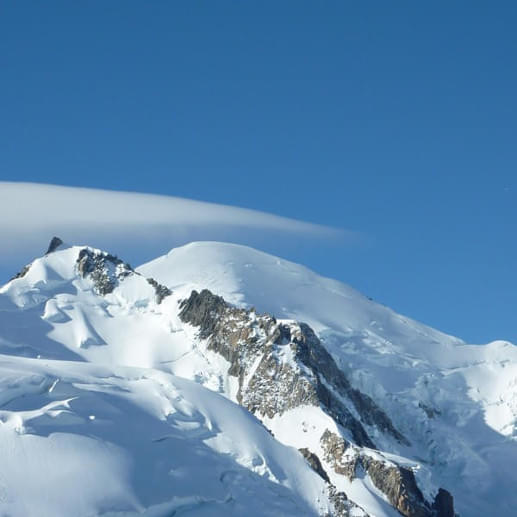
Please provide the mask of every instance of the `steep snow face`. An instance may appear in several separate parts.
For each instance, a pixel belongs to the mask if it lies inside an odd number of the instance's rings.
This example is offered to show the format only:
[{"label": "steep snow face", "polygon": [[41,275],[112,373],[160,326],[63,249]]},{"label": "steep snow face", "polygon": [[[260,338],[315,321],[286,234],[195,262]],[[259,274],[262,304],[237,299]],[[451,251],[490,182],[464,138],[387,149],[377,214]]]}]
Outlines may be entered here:
[{"label": "steep snow face", "polygon": [[406,436],[411,437],[411,447],[405,449],[395,442],[379,441],[384,451],[405,455],[431,468],[433,481],[450,489],[455,496],[457,508],[465,515],[487,515],[493,510],[493,501],[497,501],[500,515],[512,515],[517,502],[513,487],[516,481],[513,466],[517,460],[517,348],[510,343],[496,342],[485,345],[468,345],[457,338],[446,335],[398,314],[370,300],[351,288],[336,281],[321,277],[306,268],[243,246],[204,242],[189,244],[138,268],[145,276],[151,276],[186,297],[191,289],[207,288],[240,307],[256,307],[259,312],[269,312],[277,317],[304,321],[314,329],[328,350],[357,388],[371,396],[389,415],[397,428]]}]

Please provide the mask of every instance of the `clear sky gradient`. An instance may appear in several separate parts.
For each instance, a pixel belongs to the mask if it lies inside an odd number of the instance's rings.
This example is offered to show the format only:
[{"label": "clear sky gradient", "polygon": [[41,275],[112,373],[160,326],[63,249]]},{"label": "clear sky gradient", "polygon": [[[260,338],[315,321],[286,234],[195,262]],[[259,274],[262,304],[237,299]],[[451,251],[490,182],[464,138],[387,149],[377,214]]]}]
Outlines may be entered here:
[{"label": "clear sky gradient", "polygon": [[517,2],[458,1],[454,2],[158,1],[5,1],[0,3],[0,180],[29,181],[165,194],[256,209],[284,216],[355,231],[364,236],[356,242],[267,242],[261,247],[348,283],[393,309],[475,343],[500,338],[517,342],[516,224],[517,220]]}]

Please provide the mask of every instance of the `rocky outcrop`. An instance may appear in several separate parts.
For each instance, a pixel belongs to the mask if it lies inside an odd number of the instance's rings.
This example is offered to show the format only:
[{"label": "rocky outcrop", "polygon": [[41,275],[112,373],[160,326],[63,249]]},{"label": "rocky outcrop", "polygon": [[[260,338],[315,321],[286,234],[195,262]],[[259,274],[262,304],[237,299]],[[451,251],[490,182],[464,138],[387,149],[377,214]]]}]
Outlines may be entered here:
[{"label": "rocky outcrop", "polygon": [[396,429],[389,418],[371,398],[353,387],[310,327],[306,324],[289,321],[278,321],[269,314],[258,315],[254,309],[248,310],[231,306],[223,298],[206,290],[194,292],[180,304],[180,319],[198,328],[198,336],[206,341],[207,348],[223,356],[230,364],[228,374],[238,378],[237,401],[257,416],[272,418],[294,408],[305,405],[319,406],[339,424],[344,434],[349,433],[351,441],[326,429],[319,441],[324,454],[321,458],[304,447],[300,451],[315,471],[329,483],[329,490],[333,491],[337,516],[348,516],[352,504],[342,492],[338,492],[330,483],[330,477],[321,460],[336,473],[353,480],[361,470],[369,476],[372,482],[401,514],[407,517],[451,517],[447,512],[452,508],[452,498],[448,499],[446,491],[442,490],[433,505],[424,499],[411,470],[364,453],[361,447],[376,448],[366,429],[371,427],[393,438],[402,444],[409,445],[409,441]]},{"label": "rocky outcrop", "polygon": [[158,283],[157,281],[152,278],[146,278],[147,282],[154,288],[155,292],[155,299],[157,304],[161,303],[165,297],[169,296],[173,293],[170,289],[163,285]]},{"label": "rocky outcrop", "polygon": [[450,493],[441,487],[438,492],[432,505],[426,500],[418,486],[412,470],[382,459],[378,459],[362,451],[338,435],[327,430],[323,434],[320,441],[324,452],[324,458],[336,473],[344,475],[351,481],[363,473],[368,475],[376,488],[386,495],[389,502],[405,517],[454,517],[453,499]]},{"label": "rocky outcrop", "polygon": [[51,240],[49,244],[48,248],[45,254],[47,255],[57,250],[57,248],[63,244],[63,241],[58,237],[54,236]]},{"label": "rocky outcrop", "polygon": [[332,513],[325,517],[349,517],[353,515],[355,517],[369,517],[369,515],[360,507],[348,499],[345,493],[341,491],[338,491],[334,485],[329,485],[328,493],[329,495],[329,500],[332,506]]},{"label": "rocky outcrop", "polygon": [[351,514],[351,510],[354,510],[353,514],[368,517],[368,515],[360,508],[347,498],[345,493],[336,489],[335,485],[332,484],[317,455],[313,453],[307,448],[301,448],[299,450],[313,470],[319,474],[328,484],[328,490],[329,500],[332,506],[332,513],[325,517],[349,517]]},{"label": "rocky outcrop", "polygon": [[[357,455],[357,449],[352,449],[350,443],[342,437],[326,429],[320,439],[321,446],[324,452],[324,459],[332,468],[337,473],[346,476],[349,480],[353,480],[355,476],[355,463],[351,459]],[[351,454],[346,453],[350,450]]]},{"label": "rocky outcrop", "polygon": [[338,393],[346,395],[360,415],[363,423],[376,427],[385,433],[390,435],[402,444],[409,445],[408,441],[401,433],[396,430],[388,416],[378,407],[370,397],[351,386],[343,371],[339,369],[337,365],[310,327],[303,323],[299,323],[300,332],[292,338],[300,349],[302,362],[321,375],[329,385],[333,387]]},{"label": "rocky outcrop", "polygon": [[[57,237],[53,237],[50,242],[47,250],[45,254],[46,256],[56,250],[59,246],[63,244],[63,241]],[[33,264],[31,263],[25,266],[8,281],[11,281],[19,278],[23,278],[27,274]]]},{"label": "rocky outcrop", "polygon": [[327,483],[330,483],[330,480],[321,463],[317,455],[313,453],[307,448],[300,448],[299,450],[313,470],[319,474]]},{"label": "rocky outcrop", "polygon": [[98,294],[104,296],[112,292],[121,280],[134,273],[130,265],[122,261],[117,257],[104,252],[88,248],[84,248],[80,250],[76,263],[78,272],[83,278],[89,277],[92,282],[94,291]]},{"label": "rocky outcrop", "polygon": [[455,517],[453,497],[446,489],[440,488],[437,493],[435,497],[432,507],[437,517]]},{"label": "rocky outcrop", "polygon": [[32,264],[27,264],[29,265],[24,266],[21,270],[12,277],[11,278],[9,281],[12,281],[19,278],[23,278],[28,272],[29,271]]},{"label": "rocky outcrop", "polygon": [[353,388],[308,325],[292,322],[286,323],[278,322],[271,314],[257,315],[254,310],[248,310],[231,307],[223,298],[203,289],[199,294],[196,290],[180,306],[180,319],[199,328],[199,337],[207,340],[208,348],[222,355],[230,364],[229,374],[239,378],[238,402],[254,413],[272,418],[290,409],[304,405],[319,405],[350,433],[357,445],[375,447],[362,423],[373,425],[401,441],[406,442],[405,438],[395,429],[389,419],[371,399]]},{"label": "rocky outcrop", "polygon": [[[98,294],[103,296],[111,293],[122,280],[131,275],[141,275],[135,272],[129,264],[124,262],[117,257],[108,253],[88,248],[84,248],[80,250],[76,263],[78,273],[84,278],[88,277],[92,281],[94,290]],[[156,303],[160,304],[164,298],[172,294],[170,289],[160,284],[152,278],[147,278],[146,281],[154,288]]]},{"label": "rocky outcrop", "polygon": [[[212,293],[206,289],[199,293],[194,290],[189,298],[181,302],[180,309],[181,307],[180,317],[183,321],[187,322],[199,328],[199,337],[203,339],[210,337],[215,332],[219,317],[229,308],[223,298]],[[232,309],[238,313],[239,309]]]},{"label": "rocky outcrop", "polygon": [[391,465],[368,456],[364,455],[359,455],[356,469],[358,465],[367,473],[375,486],[386,495],[389,502],[403,515],[407,517],[432,517],[434,512],[429,506],[417,485],[413,472],[406,468],[395,465]]}]

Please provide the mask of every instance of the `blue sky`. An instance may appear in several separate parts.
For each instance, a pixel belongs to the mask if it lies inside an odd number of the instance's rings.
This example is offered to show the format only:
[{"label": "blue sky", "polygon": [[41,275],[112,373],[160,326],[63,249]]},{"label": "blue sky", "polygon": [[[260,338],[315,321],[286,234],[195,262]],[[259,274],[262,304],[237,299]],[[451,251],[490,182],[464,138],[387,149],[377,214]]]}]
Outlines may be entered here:
[{"label": "blue sky", "polygon": [[245,207],[358,232],[356,241],[244,236],[239,240],[305,264],[323,274],[343,280],[393,309],[475,343],[500,338],[517,342],[516,308],[517,136],[517,5],[513,2],[239,2],[235,1],[149,2],[123,1],[104,2],[1,2],[0,11],[0,180],[39,182],[163,194]]}]

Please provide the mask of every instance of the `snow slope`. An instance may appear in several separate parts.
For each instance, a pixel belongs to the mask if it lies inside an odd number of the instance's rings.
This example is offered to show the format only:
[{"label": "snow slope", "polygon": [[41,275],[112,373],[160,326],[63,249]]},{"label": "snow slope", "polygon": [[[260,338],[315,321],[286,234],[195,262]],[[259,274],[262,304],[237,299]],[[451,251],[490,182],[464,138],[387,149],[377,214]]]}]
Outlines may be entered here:
[{"label": "snow slope", "polygon": [[[228,374],[228,361],[208,348],[196,329],[179,318],[179,303],[193,291],[207,288],[236,305],[308,323],[356,388],[369,395],[389,416],[398,430],[412,442],[407,446],[380,432],[374,438],[382,452],[363,452],[412,468],[425,495],[445,486],[454,496],[456,509],[463,517],[491,515],[496,502],[499,516],[512,516],[517,505],[516,482],[517,349],[503,342],[472,346],[404,317],[372,301],[346,285],[322,277],[300,266],[246,247],[221,243],[204,242],[187,245],[138,268],[136,273],[92,248],[62,246],[56,251],[34,261],[24,273],[0,289],[0,425],[2,457],[6,459],[0,474],[0,514],[16,516],[169,515],[176,509],[180,515],[323,515],[330,507],[328,488],[294,448],[308,447],[315,452],[323,429],[340,430],[318,407],[299,408],[263,422],[276,436],[270,435],[259,420],[235,404],[235,378]],[[350,482],[333,474],[332,482],[370,515],[379,517],[398,515],[367,477]],[[85,252],[103,266],[101,277],[81,273],[77,263]],[[170,288],[173,293],[160,300],[149,277]]]},{"label": "snow slope", "polygon": [[142,266],[138,270],[179,291],[205,287],[238,305],[256,307],[259,312],[269,312],[280,318],[294,319],[306,322],[316,331],[333,357],[353,381],[355,386],[371,396],[390,416],[398,429],[405,435],[411,437],[412,447],[404,448],[395,443],[383,442],[385,450],[414,459],[431,470],[433,482],[446,487],[454,494],[456,508],[466,516],[489,515],[497,500],[499,515],[513,515],[517,504],[515,465],[517,460],[517,347],[507,342],[495,342],[484,345],[470,345],[412,320],[370,300],[348,286],[320,276],[302,266],[239,245],[201,242],[174,249],[168,254]]},{"label": "snow slope", "polygon": [[[2,515],[45,516],[128,515],[171,516],[175,510],[182,515],[317,515],[317,510],[325,508],[324,483],[304,462],[297,452],[276,442],[254,417],[226,399],[192,382],[149,369],[100,367],[89,363],[1,357],[0,365],[2,406],[0,424],[2,467],[0,482],[0,511]],[[315,505],[320,498],[320,509]]]},{"label": "snow slope", "polygon": [[75,263],[82,248],[71,247],[36,260],[24,277],[16,279],[0,289],[0,422],[2,469],[0,476],[0,515],[47,517],[51,516],[132,515],[169,516],[175,511],[182,515],[321,515],[329,509],[324,481],[309,467],[298,452],[277,442],[255,417],[226,398],[191,381],[166,373],[157,367],[180,356],[187,344],[177,338],[165,313],[170,309],[165,303],[160,308],[154,300],[154,289],[138,274],[127,278],[110,294],[102,298],[94,292],[91,281],[78,276]]}]

